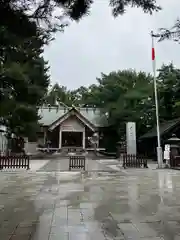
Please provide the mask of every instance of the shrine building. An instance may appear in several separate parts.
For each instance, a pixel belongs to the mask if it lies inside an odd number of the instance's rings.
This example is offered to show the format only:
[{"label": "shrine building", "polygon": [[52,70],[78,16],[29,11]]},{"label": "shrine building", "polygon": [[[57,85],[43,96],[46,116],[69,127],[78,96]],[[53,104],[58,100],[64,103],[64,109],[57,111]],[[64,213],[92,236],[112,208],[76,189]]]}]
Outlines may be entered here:
[{"label": "shrine building", "polygon": [[64,148],[78,148],[87,150],[92,148],[91,143],[90,145],[89,139],[94,133],[98,133],[100,139],[98,144],[98,148],[100,148],[101,142],[100,144],[102,138],[104,129],[107,125],[107,116],[101,112],[99,108],[78,108],[73,106],[71,107],[61,107],[63,106],[55,107],[49,106],[47,107],[43,107],[39,109],[39,114],[40,118],[39,122],[41,126],[41,130],[38,134],[38,146],[42,145],[47,146],[47,142],[51,146],[49,147],[60,150]]}]

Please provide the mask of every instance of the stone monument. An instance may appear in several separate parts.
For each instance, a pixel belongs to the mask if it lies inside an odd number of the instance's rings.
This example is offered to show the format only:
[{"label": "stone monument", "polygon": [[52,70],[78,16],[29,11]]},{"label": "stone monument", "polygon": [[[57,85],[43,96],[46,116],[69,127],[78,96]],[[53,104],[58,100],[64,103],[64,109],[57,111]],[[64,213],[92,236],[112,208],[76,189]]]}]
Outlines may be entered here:
[{"label": "stone monument", "polygon": [[127,151],[127,154],[131,154],[136,155],[137,151],[136,140],[136,123],[134,122],[127,122],[126,125],[126,139],[127,149],[126,147]]}]

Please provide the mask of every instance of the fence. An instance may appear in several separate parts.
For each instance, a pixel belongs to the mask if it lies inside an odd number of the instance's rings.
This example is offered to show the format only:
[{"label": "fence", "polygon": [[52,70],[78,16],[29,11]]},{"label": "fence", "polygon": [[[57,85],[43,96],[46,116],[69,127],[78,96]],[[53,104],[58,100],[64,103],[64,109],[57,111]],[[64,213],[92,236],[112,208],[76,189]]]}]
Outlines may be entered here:
[{"label": "fence", "polygon": [[127,167],[132,168],[148,168],[147,162],[147,158],[142,156],[128,154],[124,154],[123,157],[123,167],[126,168],[126,167],[129,168]]},{"label": "fence", "polygon": [[30,170],[30,161],[29,156],[25,155],[15,155],[13,156],[0,156],[0,169],[7,168],[24,168],[28,170],[29,168]]},{"label": "fence", "polygon": [[69,159],[69,170],[74,169],[84,169],[85,171],[85,156],[70,156]]}]

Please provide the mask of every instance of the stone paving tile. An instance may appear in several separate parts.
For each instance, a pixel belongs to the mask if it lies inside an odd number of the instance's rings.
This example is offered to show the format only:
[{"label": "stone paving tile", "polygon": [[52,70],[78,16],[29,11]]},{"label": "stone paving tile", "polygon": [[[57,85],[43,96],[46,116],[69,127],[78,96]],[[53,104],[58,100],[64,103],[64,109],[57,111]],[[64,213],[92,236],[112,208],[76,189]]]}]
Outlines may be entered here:
[{"label": "stone paving tile", "polygon": [[136,227],[132,226],[134,225],[130,223],[120,223],[122,224],[118,224],[118,226],[121,232],[125,237],[126,238],[135,238],[139,239],[141,237],[139,232]]},{"label": "stone paving tile", "polygon": [[69,234],[67,233],[57,233],[55,234],[50,234],[49,236],[49,240],[69,240]]},{"label": "stone paving tile", "polygon": [[105,236],[102,230],[100,229],[95,229],[94,231],[90,231],[89,233],[90,237],[91,240],[95,239],[96,240],[106,240]]},{"label": "stone paving tile", "polygon": [[56,159],[49,162],[47,164],[37,171],[37,172],[52,171],[68,171],[69,167],[69,159],[67,158],[65,159],[59,159],[61,160]]},{"label": "stone paving tile", "polygon": [[[19,235],[15,234],[17,235],[12,235],[10,239],[8,240],[29,240],[30,239],[30,235],[25,234],[27,235],[22,234],[24,235]],[[4,240],[4,239],[3,238],[3,240]]]},{"label": "stone paving tile", "polygon": [[[148,238],[150,237],[146,237],[144,238],[139,239],[142,240],[164,240],[164,238],[160,237],[156,237],[150,238],[152,237]],[[173,239],[176,240],[178,239]]]},{"label": "stone paving tile", "polygon": [[18,226],[16,230],[15,230],[13,234],[16,235],[31,235],[32,231],[32,226],[28,227],[20,227]]},{"label": "stone paving tile", "polygon": [[30,238],[30,240],[49,240],[49,236],[51,228],[51,226],[41,225],[37,225],[36,228]]},{"label": "stone paving tile", "polygon": [[54,217],[51,224],[53,226],[66,226],[67,224],[67,218],[63,218],[60,216],[56,217]]},{"label": "stone paving tile", "polygon": [[[180,171],[162,170],[129,170],[117,173],[111,172],[86,172],[83,174],[62,173],[58,172],[62,168],[59,161],[53,160],[36,173],[31,172],[13,173],[0,173],[0,201],[0,239],[5,240],[13,239],[24,240],[54,240],[58,239],[73,240],[80,239],[97,240],[160,240],[161,238],[165,240],[180,240],[180,205],[179,201],[180,197]],[[92,170],[99,165],[94,161],[88,165]]]},{"label": "stone paving tile", "polygon": [[9,239],[13,236],[11,235],[0,235],[1,239],[6,240],[11,240]]},{"label": "stone paving tile", "polygon": [[15,231],[17,226],[16,225],[18,224],[13,224],[15,223],[7,225],[2,224],[0,227],[0,236],[5,238],[6,237],[7,239],[7,236],[12,235]]},{"label": "stone paving tile", "polygon": [[138,224],[133,224],[137,229],[139,232],[139,234],[141,238],[150,237],[152,238],[157,236],[157,232],[148,225],[148,223],[136,223]]},{"label": "stone paving tile", "polygon": [[[60,171],[68,171],[69,169],[69,159],[67,158],[63,159],[59,159],[53,160],[49,162],[44,166],[40,169],[36,171],[38,172],[40,172],[55,171],[53,172]],[[97,160],[86,159],[86,171],[115,171],[107,165],[101,163]],[[78,169],[74,171],[79,171]]]},{"label": "stone paving tile", "polygon": [[85,232],[86,233],[82,232],[71,232],[73,233],[69,233],[69,240],[91,240],[90,235],[89,234]]}]

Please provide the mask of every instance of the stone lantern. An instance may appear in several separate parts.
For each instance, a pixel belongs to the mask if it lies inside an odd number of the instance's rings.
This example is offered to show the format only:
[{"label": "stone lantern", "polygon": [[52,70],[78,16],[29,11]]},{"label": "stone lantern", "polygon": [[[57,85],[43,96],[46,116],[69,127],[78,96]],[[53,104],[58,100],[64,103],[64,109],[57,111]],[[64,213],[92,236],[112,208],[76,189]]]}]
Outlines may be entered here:
[{"label": "stone lantern", "polygon": [[[172,137],[167,140],[166,143],[165,148],[169,148],[170,156],[170,164],[171,166],[175,165],[174,159],[179,155],[180,149],[180,138],[179,138],[174,134],[172,134]],[[165,149],[166,152],[169,149]]]},{"label": "stone lantern", "polygon": [[116,157],[117,159],[120,158],[121,145],[121,141],[118,141],[116,144]]},{"label": "stone lantern", "polygon": [[125,154],[126,150],[126,142],[124,141],[118,141],[116,144],[116,158],[120,158],[121,156],[121,154]]},{"label": "stone lantern", "polygon": [[92,137],[89,138],[89,140],[94,149],[94,153],[96,157],[97,155],[97,151],[99,140],[99,135],[96,131],[95,133],[93,133]]}]

